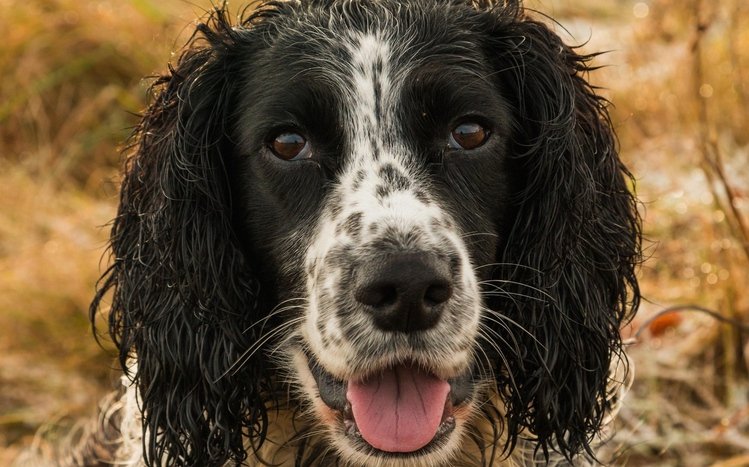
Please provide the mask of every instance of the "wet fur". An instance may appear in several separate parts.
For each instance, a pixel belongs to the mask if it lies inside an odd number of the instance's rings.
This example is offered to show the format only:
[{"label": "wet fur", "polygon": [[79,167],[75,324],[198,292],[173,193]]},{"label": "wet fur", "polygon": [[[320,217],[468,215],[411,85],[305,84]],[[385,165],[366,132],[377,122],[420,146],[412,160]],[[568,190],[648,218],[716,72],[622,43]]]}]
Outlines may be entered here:
[{"label": "wet fur", "polygon": [[[118,420],[127,419],[135,434],[111,452],[114,461],[137,454],[149,465],[213,465],[268,462],[286,465],[330,465],[340,461],[328,435],[318,433],[319,416],[301,385],[298,371],[278,371],[278,358],[299,335],[305,304],[284,302],[303,295],[309,271],[303,257],[322,217],[351,192],[339,188],[346,137],[327,127],[316,128],[326,157],[318,162],[323,184],[296,173],[283,177],[261,177],[243,158],[255,156],[271,118],[258,109],[273,109],[273,88],[289,76],[287,61],[319,70],[323,84],[348,56],[334,48],[338,36],[359,28],[392,28],[394,37],[404,32],[398,26],[411,22],[425,29],[412,31],[415,43],[436,38],[466,49],[467,60],[453,64],[494,87],[506,116],[500,162],[472,161],[479,181],[468,183],[461,174],[451,179],[465,211],[438,190],[428,194],[456,235],[465,234],[465,254],[482,286],[473,354],[482,386],[464,423],[467,448],[457,457],[470,465],[499,463],[504,457],[510,466],[591,456],[611,405],[611,388],[619,381],[608,372],[623,357],[619,328],[636,309],[640,297],[634,272],[640,254],[640,223],[630,186],[631,176],[618,157],[605,102],[585,80],[593,57],[577,54],[543,23],[530,19],[516,1],[421,0],[395,7],[396,2],[310,0],[265,3],[232,26],[224,9],[216,9],[167,74],[153,84],[153,100],[135,132],[111,235],[112,265],[103,276],[91,309],[92,320],[112,299],[108,325],[128,382]],[[308,120],[340,122],[335,99],[312,82],[304,95],[290,89],[285,99],[315,101],[330,112]],[[277,193],[280,188],[291,194],[304,190],[297,217],[281,215],[292,209],[266,193]],[[298,55],[278,57],[268,53],[271,47],[285,48],[304,37],[311,45],[298,47]],[[429,74],[439,74],[439,64],[433,63]],[[436,105],[434,114],[449,110]]]}]

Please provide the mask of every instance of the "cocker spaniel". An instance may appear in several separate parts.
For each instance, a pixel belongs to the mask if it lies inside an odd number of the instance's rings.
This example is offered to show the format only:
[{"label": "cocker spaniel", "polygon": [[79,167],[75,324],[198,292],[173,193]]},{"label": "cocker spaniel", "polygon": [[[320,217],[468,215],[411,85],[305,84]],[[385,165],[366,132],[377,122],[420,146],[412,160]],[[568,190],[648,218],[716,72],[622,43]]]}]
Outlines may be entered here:
[{"label": "cocker spaniel", "polygon": [[585,79],[593,56],[579,54],[514,0],[278,0],[259,4],[233,25],[222,6],[216,9],[169,71],[154,83],[154,98],[136,130],[111,235],[112,265],[104,274],[91,308],[92,318],[105,312],[124,374],[122,391],[105,412],[101,427],[78,454],[106,463],[147,465],[414,466],[581,464],[595,461],[595,451],[630,374],[619,331],[640,302],[635,270],[640,258],[640,222],[630,174],[619,158],[605,101]]}]

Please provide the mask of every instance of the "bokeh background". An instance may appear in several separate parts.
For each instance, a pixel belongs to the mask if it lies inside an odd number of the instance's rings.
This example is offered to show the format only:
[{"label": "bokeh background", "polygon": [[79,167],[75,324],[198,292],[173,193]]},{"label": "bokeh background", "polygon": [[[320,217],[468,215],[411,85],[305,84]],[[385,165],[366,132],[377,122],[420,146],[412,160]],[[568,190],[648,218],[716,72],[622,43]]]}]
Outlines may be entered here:
[{"label": "bokeh background", "polygon": [[[553,28],[571,44],[580,44],[584,52],[608,51],[595,61],[601,68],[589,77],[614,104],[611,109],[623,156],[636,176],[647,241],[640,276],[645,299],[636,320],[624,331],[638,375],[605,460],[615,465],[702,466],[749,466],[749,331],[695,310],[702,306],[725,318],[749,324],[749,3],[745,0],[527,0],[526,6],[559,21]],[[165,71],[211,3],[203,0],[0,0],[0,349],[0,465],[7,465],[39,430],[63,430],[95,411],[96,402],[114,383],[112,347],[96,345],[86,312],[99,274],[106,265],[107,224],[115,214],[122,145],[144,107],[150,76]],[[231,12],[238,13],[243,5],[231,3]],[[674,313],[657,315],[669,307]]]}]

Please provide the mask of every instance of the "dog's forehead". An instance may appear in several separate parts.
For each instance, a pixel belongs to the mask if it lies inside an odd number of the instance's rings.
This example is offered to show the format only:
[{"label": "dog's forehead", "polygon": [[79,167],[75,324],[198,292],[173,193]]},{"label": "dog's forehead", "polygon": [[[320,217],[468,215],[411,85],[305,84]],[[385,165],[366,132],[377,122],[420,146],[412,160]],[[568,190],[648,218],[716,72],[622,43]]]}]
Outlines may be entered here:
[{"label": "dog's forehead", "polygon": [[[262,109],[269,108],[280,118],[289,115],[314,137],[323,133],[328,152],[337,154],[329,167],[335,167],[336,178],[343,182],[364,170],[366,181],[350,185],[364,188],[382,180],[380,167],[394,167],[411,178],[418,178],[427,158],[413,151],[417,138],[444,136],[447,145],[448,128],[433,131],[435,121],[448,126],[459,110],[465,114],[479,109],[468,107],[456,110],[454,104],[469,100],[460,97],[473,88],[475,107],[486,104],[485,96],[495,93],[485,76],[491,76],[490,66],[483,52],[479,35],[467,17],[472,14],[469,6],[446,4],[437,9],[433,3],[407,4],[385,0],[374,2],[333,2],[330,9],[300,4],[270,21],[278,21],[265,37],[268,46],[263,52],[252,86],[262,98],[253,102],[263,102]],[[279,84],[269,90],[263,87],[268,81]],[[445,12],[451,8],[460,9],[463,15]]]},{"label": "dog's forehead", "polygon": [[438,6],[431,1],[406,3],[398,1],[379,0],[358,2],[344,1],[298,3],[281,17],[266,38],[276,59],[293,68],[295,76],[301,75],[314,76],[323,81],[340,85],[338,91],[346,92],[353,86],[364,85],[363,79],[388,77],[396,83],[408,79],[410,71],[426,63],[440,63],[446,66],[469,63],[473,68],[481,61],[482,55],[479,49],[481,31],[476,26],[473,16],[479,14],[469,6],[449,3]]}]

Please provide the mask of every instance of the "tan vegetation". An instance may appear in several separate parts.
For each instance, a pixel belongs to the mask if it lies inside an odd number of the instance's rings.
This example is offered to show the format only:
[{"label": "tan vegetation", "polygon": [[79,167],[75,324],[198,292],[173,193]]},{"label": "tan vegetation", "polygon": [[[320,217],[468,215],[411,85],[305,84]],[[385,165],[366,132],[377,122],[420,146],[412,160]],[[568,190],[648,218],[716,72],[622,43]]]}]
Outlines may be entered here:
[{"label": "tan vegetation", "polygon": [[[527,5],[556,18],[571,32],[567,42],[586,42],[585,51],[611,50],[597,60],[606,67],[591,76],[615,104],[613,111],[623,154],[639,181],[636,189],[643,202],[647,256],[640,275],[646,300],[626,336],[641,328],[631,349],[638,375],[609,454],[615,465],[732,466],[749,465],[749,332],[682,306],[682,312],[647,320],[666,306],[691,304],[709,308],[726,317],[749,324],[749,45],[749,4],[744,0],[583,0],[528,0]],[[0,31],[4,31],[0,57],[0,445],[0,465],[6,465],[42,424],[64,424],[94,410],[95,402],[111,385],[112,355],[93,341],[86,312],[105,247],[107,224],[115,210],[120,148],[144,103],[148,75],[163,71],[171,53],[183,45],[203,7],[179,0],[104,0],[93,2],[70,0],[0,0]]]}]

